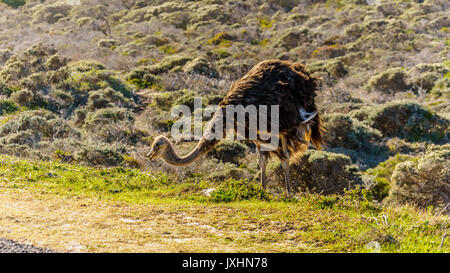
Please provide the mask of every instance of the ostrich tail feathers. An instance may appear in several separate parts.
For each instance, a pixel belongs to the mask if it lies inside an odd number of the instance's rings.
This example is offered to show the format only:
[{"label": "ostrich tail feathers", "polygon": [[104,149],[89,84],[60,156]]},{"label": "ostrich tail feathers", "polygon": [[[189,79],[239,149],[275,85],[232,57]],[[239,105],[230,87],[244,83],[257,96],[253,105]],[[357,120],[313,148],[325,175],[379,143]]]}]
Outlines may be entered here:
[{"label": "ostrich tail feathers", "polygon": [[319,114],[317,114],[314,119],[314,121],[311,125],[310,138],[310,140],[316,148],[316,149],[321,150],[324,145],[325,145],[324,136],[326,134],[326,130],[321,119]]}]

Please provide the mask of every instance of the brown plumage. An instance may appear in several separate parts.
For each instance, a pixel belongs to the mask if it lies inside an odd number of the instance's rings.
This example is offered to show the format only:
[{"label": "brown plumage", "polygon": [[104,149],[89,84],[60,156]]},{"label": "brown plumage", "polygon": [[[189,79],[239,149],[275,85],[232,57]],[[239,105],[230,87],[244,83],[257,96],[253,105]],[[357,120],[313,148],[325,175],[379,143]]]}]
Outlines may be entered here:
[{"label": "brown plumage", "polygon": [[[308,73],[303,65],[281,60],[267,60],[256,65],[243,77],[234,83],[219,105],[223,112],[223,118],[226,119],[226,105],[240,105],[244,106],[255,105],[258,109],[258,105],[279,105],[279,145],[276,150],[266,152],[261,150],[261,146],[266,142],[260,139],[252,140],[257,146],[261,171],[261,181],[264,188],[266,185],[265,171],[268,158],[273,157],[279,158],[285,173],[286,190],[290,194],[289,179],[289,159],[296,155],[301,154],[306,150],[310,141],[319,150],[324,143],[323,138],[324,131],[314,99],[318,81]],[[204,136],[194,150],[186,156],[181,158],[177,156],[170,141],[164,137],[158,137],[153,144],[149,157],[159,156],[168,163],[174,165],[187,165],[213,148],[221,140],[206,140],[205,135],[215,130],[214,126],[212,121],[220,117],[215,115],[207,128]],[[248,117],[245,118],[246,138],[248,135]],[[276,124],[268,124],[269,133],[272,127]],[[270,116],[266,119],[270,123]],[[226,124],[224,119],[223,124]]]}]

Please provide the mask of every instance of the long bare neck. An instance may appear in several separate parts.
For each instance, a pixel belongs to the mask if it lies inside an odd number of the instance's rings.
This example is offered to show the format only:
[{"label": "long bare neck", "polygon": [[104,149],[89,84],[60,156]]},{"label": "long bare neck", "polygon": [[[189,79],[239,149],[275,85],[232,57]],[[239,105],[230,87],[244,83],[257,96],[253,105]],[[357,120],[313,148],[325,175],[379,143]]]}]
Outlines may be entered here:
[{"label": "long bare neck", "polygon": [[202,137],[199,142],[195,148],[188,154],[182,157],[178,156],[175,151],[172,143],[171,142],[165,153],[162,155],[162,159],[167,163],[171,165],[179,166],[183,166],[188,165],[197,159],[205,154],[213,148],[216,142],[214,141],[209,141]]}]

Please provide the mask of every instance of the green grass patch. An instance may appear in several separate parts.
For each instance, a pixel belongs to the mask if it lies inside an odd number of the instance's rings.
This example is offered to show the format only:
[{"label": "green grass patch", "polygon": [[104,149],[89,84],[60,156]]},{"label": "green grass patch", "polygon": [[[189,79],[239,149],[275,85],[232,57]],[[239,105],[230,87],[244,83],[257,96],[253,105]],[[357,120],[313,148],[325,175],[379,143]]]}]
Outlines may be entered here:
[{"label": "green grass patch", "polygon": [[214,202],[231,202],[241,200],[252,200],[254,199],[259,200],[270,201],[270,194],[261,187],[261,185],[250,182],[246,180],[236,180],[230,179],[225,182],[219,186],[216,190],[211,193],[211,200]]}]

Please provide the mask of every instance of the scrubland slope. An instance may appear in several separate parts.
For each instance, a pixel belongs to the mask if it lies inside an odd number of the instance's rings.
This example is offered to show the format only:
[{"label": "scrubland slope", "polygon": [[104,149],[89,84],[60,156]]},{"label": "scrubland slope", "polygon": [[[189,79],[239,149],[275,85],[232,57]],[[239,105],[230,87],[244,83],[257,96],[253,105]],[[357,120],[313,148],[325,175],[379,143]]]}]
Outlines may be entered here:
[{"label": "scrubland slope", "polygon": [[[41,164],[70,163],[68,169],[86,168],[95,174],[106,172],[106,177],[98,180],[79,177],[77,171],[58,182],[47,184],[47,176],[34,177],[34,183],[24,183],[21,188],[53,186],[60,195],[73,188],[66,178],[79,188],[74,195],[93,191],[95,196],[112,195],[108,190],[125,190],[116,195],[126,199],[131,189],[131,199],[160,198],[191,200],[195,202],[236,202],[232,207],[253,206],[238,200],[247,199],[246,194],[260,200],[256,208],[275,205],[294,211],[322,201],[332,206],[322,211],[325,215],[334,209],[334,203],[353,197],[357,205],[363,195],[368,206],[380,207],[372,220],[383,214],[403,222],[400,211],[412,212],[416,226],[422,218],[449,213],[450,184],[450,149],[449,144],[450,92],[450,19],[448,2],[443,0],[405,1],[320,0],[314,1],[137,1],[133,0],[29,1],[1,0],[0,8],[0,153],[35,160]],[[193,107],[193,97],[202,96],[204,106],[218,103],[231,85],[257,63],[271,57],[303,63],[321,82],[317,102],[328,130],[325,151],[310,150],[297,162],[292,162],[292,175],[300,201],[294,205],[282,199],[282,175],[278,162],[271,162],[269,190],[263,193],[251,184],[245,189],[248,180],[258,184],[258,168],[254,147],[247,142],[224,141],[203,159],[188,167],[173,168],[156,161],[150,162],[144,157],[155,136],[168,133],[175,119],[170,116],[173,106],[183,104]],[[437,251],[437,238],[448,231],[448,223],[419,235],[433,237],[432,247],[427,248],[406,239],[406,244],[383,246],[386,251]],[[345,242],[340,247],[327,245],[315,251],[362,251],[362,243]],[[358,219],[358,228],[366,230],[370,225],[361,220],[365,212],[358,208],[350,213]],[[181,155],[195,146],[195,141],[178,141],[177,148]],[[204,197],[203,189],[233,188],[233,193],[218,190],[210,197]],[[115,170],[133,173],[137,184],[129,182],[131,178],[118,175]],[[383,234],[399,240],[400,229],[390,234],[391,224]],[[7,173],[17,159],[8,159],[2,166]],[[301,231],[299,219],[291,219],[296,233]],[[349,195],[348,190],[358,188],[365,193]],[[8,189],[13,182],[10,177],[2,180]],[[316,225],[333,223],[341,216],[322,223]],[[242,190],[244,195],[236,197],[236,189]],[[341,244],[337,236],[332,243]]]}]

